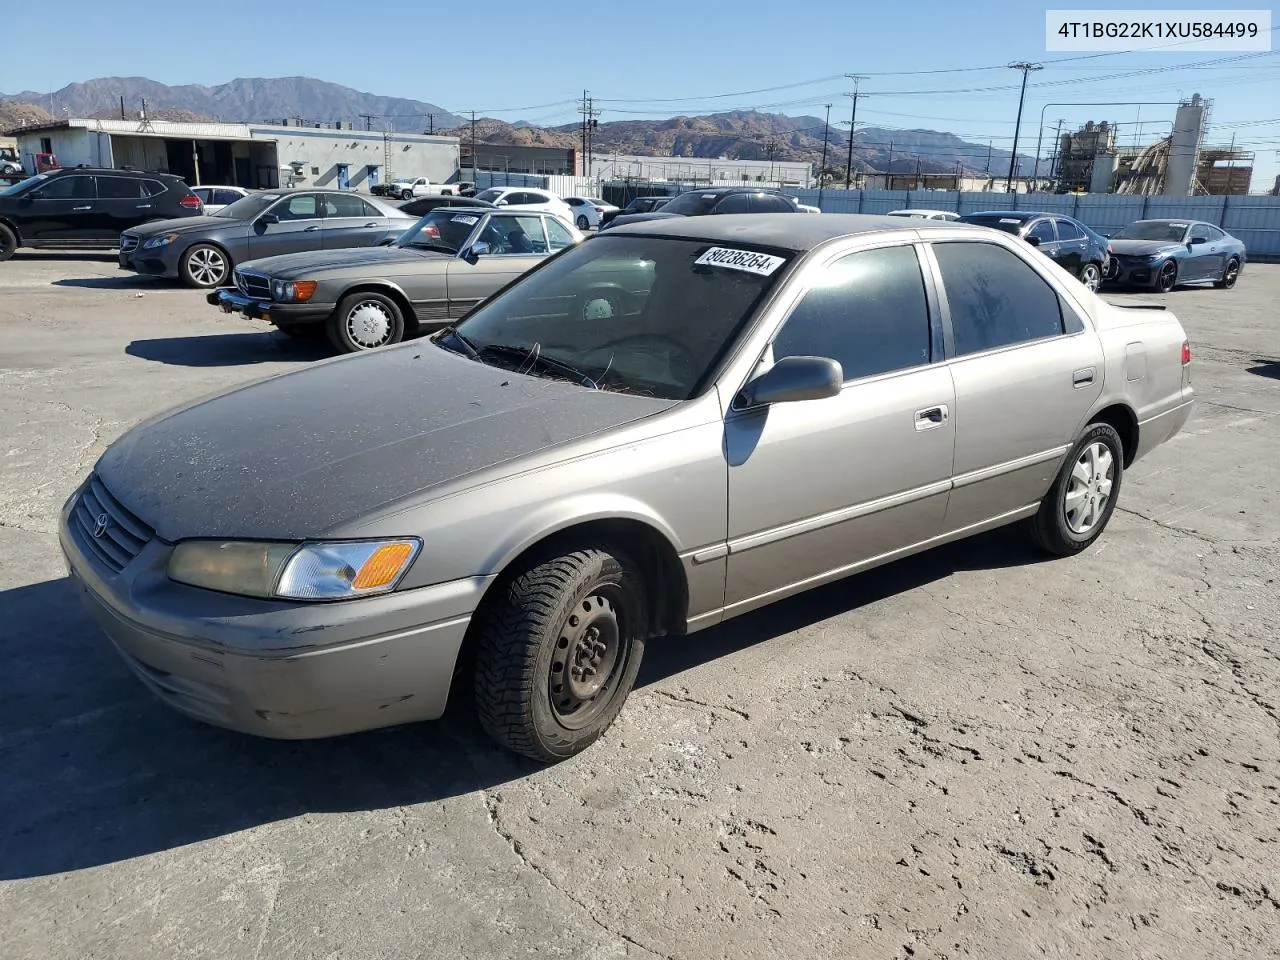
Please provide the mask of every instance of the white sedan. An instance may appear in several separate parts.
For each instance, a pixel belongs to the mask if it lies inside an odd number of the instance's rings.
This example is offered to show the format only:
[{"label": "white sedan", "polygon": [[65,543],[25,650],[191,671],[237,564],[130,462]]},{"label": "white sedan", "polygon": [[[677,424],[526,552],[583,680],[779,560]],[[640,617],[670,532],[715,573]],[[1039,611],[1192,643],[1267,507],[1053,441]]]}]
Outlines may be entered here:
[{"label": "white sedan", "polygon": [[597,198],[587,197],[569,197],[564,199],[571,209],[576,227],[580,230],[599,227],[603,216],[607,213],[619,211],[618,207]]},{"label": "white sedan", "polygon": [[477,194],[476,199],[487,201],[505,209],[518,209],[542,211],[555,215],[568,224],[575,225],[576,220],[573,208],[557,195],[546,190],[524,187],[492,187]]},{"label": "white sedan", "polygon": [[955,221],[959,219],[959,214],[951,211],[917,208],[911,208],[891,211],[886,215],[890,216],[923,219],[942,221]]},{"label": "white sedan", "polygon": [[211,185],[203,185],[190,188],[192,192],[203,202],[205,214],[211,214],[241,199],[250,193],[247,189],[235,186]]}]

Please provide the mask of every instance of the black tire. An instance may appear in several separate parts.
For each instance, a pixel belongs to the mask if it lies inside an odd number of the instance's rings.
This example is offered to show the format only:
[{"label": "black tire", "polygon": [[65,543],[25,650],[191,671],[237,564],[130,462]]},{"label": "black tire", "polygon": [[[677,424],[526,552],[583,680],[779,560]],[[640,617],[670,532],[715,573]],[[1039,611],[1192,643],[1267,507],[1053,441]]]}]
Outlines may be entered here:
[{"label": "black tire", "polygon": [[9,260],[14,254],[18,246],[18,239],[15,233],[6,225],[0,223],[0,262]]},{"label": "black tire", "polygon": [[1095,262],[1088,262],[1082,265],[1079,275],[1079,279],[1083,285],[1092,292],[1097,292],[1101,285],[1102,281],[1102,268],[1100,264]]},{"label": "black tire", "polygon": [[413,194],[411,190],[403,190],[401,193],[401,200],[408,200],[412,198]]},{"label": "black tire", "polygon": [[648,607],[642,578],[631,560],[613,550],[587,548],[534,560],[498,587],[499,592],[479,619],[474,671],[474,696],[483,729],[502,747],[540,762],[556,762],[579,753],[595,742],[617,717],[638,673],[648,629]]},{"label": "black tire", "polygon": [[306,323],[304,324],[291,324],[279,325],[277,329],[288,337],[301,341],[312,341],[326,337],[327,332],[324,324],[316,323]]},{"label": "black tire", "polygon": [[590,225],[588,218],[584,215],[579,215],[576,220],[576,225],[579,230],[586,231],[589,229]]},{"label": "black tire", "polygon": [[1177,265],[1175,261],[1169,260],[1162,265],[1157,275],[1155,286],[1156,290],[1161,293],[1168,293],[1172,291],[1176,285],[1177,281]]},{"label": "black tire", "polygon": [[231,275],[233,265],[231,259],[224,250],[211,244],[195,244],[182,254],[179,266],[179,272],[183,282],[188,286],[199,289],[210,289],[225,285]]},{"label": "black tire", "polygon": [[[345,353],[356,353],[400,342],[404,337],[406,325],[403,313],[399,305],[389,296],[371,291],[358,291],[343,298],[326,324],[329,339],[335,349]],[[371,311],[364,323],[355,313],[361,309]],[[379,338],[375,324],[386,323],[385,334]]]},{"label": "black tire", "polygon": [[[1122,441],[1116,430],[1109,423],[1092,423],[1071,450],[1049,491],[1041,502],[1039,511],[1028,520],[1029,535],[1040,548],[1053,555],[1066,556],[1078,553],[1089,547],[1103,532],[1114,510],[1121,489],[1124,469],[1124,454]],[[1088,498],[1093,496],[1095,510],[1100,488],[1098,471],[1089,476],[1088,482],[1082,482],[1082,474],[1088,474],[1089,452],[1101,445],[1110,456],[1109,473],[1110,482],[1106,489],[1105,501],[1085,529],[1081,529],[1083,517],[1077,512],[1075,522],[1071,518],[1068,497],[1081,504],[1080,491],[1084,491],[1083,501],[1088,509]]]},{"label": "black tire", "polygon": [[[1224,266],[1222,278],[1218,281],[1214,281],[1214,287],[1220,289],[1230,289],[1234,287],[1238,279],[1240,267],[1239,259],[1235,257],[1231,257]],[[0,252],[0,259],[4,259],[3,254]],[[0,239],[0,248],[3,245],[1,237]]]}]

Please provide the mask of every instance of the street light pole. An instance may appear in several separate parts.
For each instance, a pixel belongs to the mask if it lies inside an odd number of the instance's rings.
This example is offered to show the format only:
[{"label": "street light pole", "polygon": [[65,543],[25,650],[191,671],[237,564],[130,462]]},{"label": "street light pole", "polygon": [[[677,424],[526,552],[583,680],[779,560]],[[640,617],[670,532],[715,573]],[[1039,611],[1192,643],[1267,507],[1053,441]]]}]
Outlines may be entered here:
[{"label": "street light pole", "polygon": [[832,106],[829,102],[826,106],[826,115],[824,126],[822,157],[819,173],[819,181],[818,206],[821,207],[823,196],[828,143],[829,135],[829,125],[830,111]]},{"label": "street light pole", "polygon": [[853,138],[856,125],[856,111],[859,94],[858,88],[861,79],[866,77],[846,73],[846,77],[854,82],[854,91],[848,95],[852,98],[852,104],[846,173],[846,189],[850,189],[851,183],[853,144]]},{"label": "street light pole", "polygon": [[1042,65],[1026,62],[1018,62],[1009,65],[1010,68],[1022,71],[1022,79],[1020,96],[1013,143],[1013,148],[1006,185],[1006,192],[1013,192],[1013,180],[1017,163],[1017,151],[1020,132],[1020,126],[1025,97],[1028,76],[1029,72],[1043,69]]}]

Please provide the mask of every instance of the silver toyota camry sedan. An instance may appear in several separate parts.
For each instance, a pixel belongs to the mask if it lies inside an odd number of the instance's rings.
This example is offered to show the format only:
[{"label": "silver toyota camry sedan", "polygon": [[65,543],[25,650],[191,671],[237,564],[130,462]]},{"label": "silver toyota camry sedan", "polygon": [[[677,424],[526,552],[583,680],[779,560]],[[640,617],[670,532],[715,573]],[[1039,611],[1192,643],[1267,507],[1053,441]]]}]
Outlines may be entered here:
[{"label": "silver toyota camry sedan", "polygon": [[593,743],[620,713],[650,639],[696,632],[794,593],[978,532],[1017,521],[1050,554],[1073,555],[1100,537],[1115,507],[1125,470],[1184,426],[1192,405],[1187,336],[1169,311],[1112,307],[1020,240],[983,227],[885,217],[727,215],[621,226],[552,256],[432,338],[322,362],[174,409],[130,430],[107,450],[63,509],[60,537],[74,583],[132,671],[168,705],[199,720],[273,738],[321,737],[439,717],[452,691],[471,690],[484,726],[501,745],[546,762],[569,756]]}]

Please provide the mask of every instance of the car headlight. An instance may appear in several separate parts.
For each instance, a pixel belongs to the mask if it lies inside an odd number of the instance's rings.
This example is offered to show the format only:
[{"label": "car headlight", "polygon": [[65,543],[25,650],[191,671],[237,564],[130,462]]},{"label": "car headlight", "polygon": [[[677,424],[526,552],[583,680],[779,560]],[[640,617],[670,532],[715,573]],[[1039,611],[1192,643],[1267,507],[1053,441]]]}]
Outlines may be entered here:
[{"label": "car headlight", "polygon": [[171,244],[177,240],[178,235],[175,233],[154,237],[149,239],[143,243],[143,249],[154,249],[166,246]]},{"label": "car headlight", "polygon": [[304,303],[310,300],[314,293],[317,285],[316,281],[285,281],[277,280],[272,282],[272,298],[279,302],[291,302]]},{"label": "car headlight", "polygon": [[388,592],[395,588],[419,552],[422,542],[415,538],[388,540],[282,543],[234,541],[188,541],[177,544],[168,563],[168,576],[177,582],[218,591],[255,597],[321,601],[349,599]]}]

